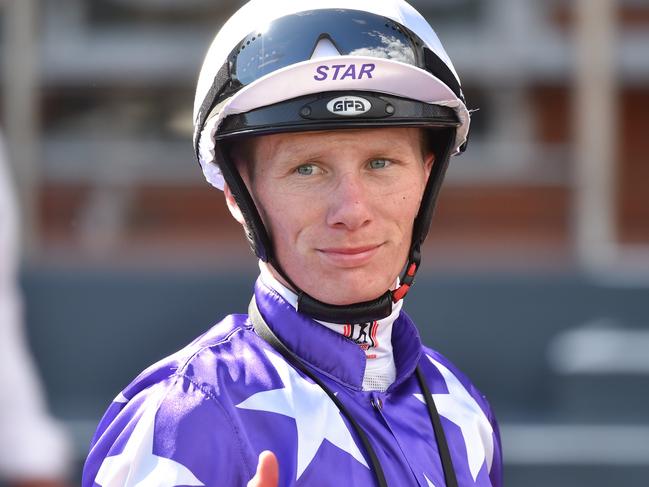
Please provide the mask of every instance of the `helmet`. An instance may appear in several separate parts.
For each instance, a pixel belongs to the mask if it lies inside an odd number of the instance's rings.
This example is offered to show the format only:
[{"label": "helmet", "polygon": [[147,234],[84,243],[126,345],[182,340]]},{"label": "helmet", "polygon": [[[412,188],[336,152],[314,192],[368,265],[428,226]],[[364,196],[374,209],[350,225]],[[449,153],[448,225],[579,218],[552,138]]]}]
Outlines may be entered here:
[{"label": "helmet", "polygon": [[[404,297],[412,284],[420,261],[420,247],[428,232],[436,199],[451,155],[465,150],[470,120],[458,76],[438,37],[423,17],[404,0],[275,0],[251,0],[231,17],[219,32],[209,49],[200,74],[194,106],[194,145],[197,157],[207,181],[221,190],[227,181],[246,222],[247,236],[253,250],[260,259],[271,264],[298,293],[298,309],[316,319],[340,323],[373,321],[390,315],[392,304]],[[424,127],[436,158],[414,226],[409,258],[397,289],[369,302],[340,306],[323,303],[301,291],[283,271],[273,254],[272,242],[255,205],[229,154],[228,145],[244,136],[291,132],[356,128],[396,127]]]}]

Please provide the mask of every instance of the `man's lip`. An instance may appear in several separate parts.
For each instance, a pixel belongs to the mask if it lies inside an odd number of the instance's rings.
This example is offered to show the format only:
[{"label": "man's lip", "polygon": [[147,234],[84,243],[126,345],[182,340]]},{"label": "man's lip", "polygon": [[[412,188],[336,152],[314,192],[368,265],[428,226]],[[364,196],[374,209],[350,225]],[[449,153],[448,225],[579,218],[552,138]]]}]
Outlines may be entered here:
[{"label": "man's lip", "polygon": [[381,248],[382,244],[371,244],[373,245],[331,247],[327,247],[316,249],[327,264],[342,269],[352,269],[364,266],[373,260]]},{"label": "man's lip", "polygon": [[371,245],[368,245],[356,247],[338,247],[320,248],[318,249],[320,252],[332,254],[351,255],[361,254],[378,248],[382,244],[375,244]]}]

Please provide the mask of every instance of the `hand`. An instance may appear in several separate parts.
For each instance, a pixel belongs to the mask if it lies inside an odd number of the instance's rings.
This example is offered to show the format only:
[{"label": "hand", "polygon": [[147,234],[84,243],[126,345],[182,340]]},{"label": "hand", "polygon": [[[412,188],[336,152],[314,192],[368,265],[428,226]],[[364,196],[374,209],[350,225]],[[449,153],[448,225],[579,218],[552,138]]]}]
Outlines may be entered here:
[{"label": "hand", "polygon": [[26,478],[24,479],[9,481],[8,486],[11,487],[70,487],[72,486],[62,481],[49,479],[30,479]]},{"label": "hand", "polygon": [[247,487],[277,487],[279,478],[279,468],[277,459],[274,453],[268,451],[264,451],[259,456],[259,462],[255,476],[248,482]]}]

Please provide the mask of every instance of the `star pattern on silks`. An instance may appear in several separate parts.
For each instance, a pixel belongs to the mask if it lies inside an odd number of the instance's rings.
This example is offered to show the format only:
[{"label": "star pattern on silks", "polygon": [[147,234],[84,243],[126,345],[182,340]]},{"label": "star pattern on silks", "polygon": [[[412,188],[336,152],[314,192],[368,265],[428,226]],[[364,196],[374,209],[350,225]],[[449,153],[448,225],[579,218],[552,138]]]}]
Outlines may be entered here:
[{"label": "star pattern on silks", "polygon": [[336,406],[322,389],[316,384],[308,381],[300,375],[282,359],[267,350],[266,355],[275,368],[284,386],[283,388],[259,392],[237,405],[238,408],[276,413],[294,418],[297,431],[297,466],[296,479],[297,481],[313,460],[324,439],[349,454],[364,466],[369,468]]},{"label": "star pattern on silks", "polygon": [[424,477],[427,483],[428,487],[435,487],[435,486],[429,478],[425,475],[424,476]]},{"label": "star pattern on silks", "polygon": [[[453,373],[443,365],[427,355],[428,358],[439,371],[447,385],[448,393],[432,395],[439,414],[460,427],[466,448],[471,475],[475,482],[484,462],[486,461],[488,470],[491,470],[493,459],[493,427],[481,408]],[[426,403],[422,394],[414,394],[420,401]]]},{"label": "star pattern on silks", "polygon": [[118,455],[105,458],[97,474],[95,482],[102,487],[146,487],[205,486],[194,475],[191,471],[181,464],[171,459],[158,456],[153,454],[153,443],[156,408],[148,407],[134,428],[122,452]]}]

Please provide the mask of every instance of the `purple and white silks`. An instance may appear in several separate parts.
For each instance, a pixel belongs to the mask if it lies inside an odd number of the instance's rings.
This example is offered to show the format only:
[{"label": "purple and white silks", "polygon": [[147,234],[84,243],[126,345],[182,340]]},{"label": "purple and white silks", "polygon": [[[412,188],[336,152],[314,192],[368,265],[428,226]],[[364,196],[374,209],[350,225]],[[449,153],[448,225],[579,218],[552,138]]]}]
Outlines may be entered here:
[{"label": "purple and white silks", "polygon": [[[83,471],[83,487],[165,486],[245,486],[256,470],[258,454],[265,449],[276,453],[280,467],[280,486],[323,486],[338,485],[369,486],[375,483],[359,439],[330,399],[319,387],[292,367],[264,341],[256,335],[246,315],[231,315],[180,351],[145,370],[113,401],[100,423]],[[383,393],[362,390],[366,355],[355,343],[300,314],[278,294],[258,281],[254,292],[261,314],[279,338],[311,368],[347,407],[371,440],[390,486],[445,486],[443,472],[432,427],[414,371],[420,365],[439,411],[460,486],[502,486],[501,445],[496,421],[484,396],[445,357],[421,344],[418,332],[404,311],[394,324],[392,337],[397,374],[395,382]]]}]

